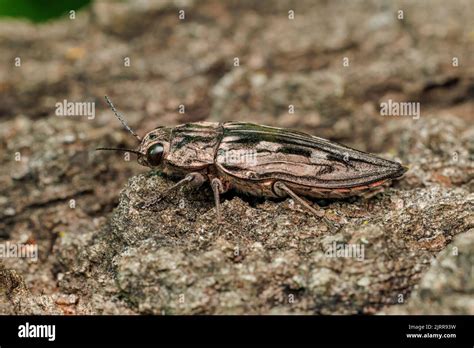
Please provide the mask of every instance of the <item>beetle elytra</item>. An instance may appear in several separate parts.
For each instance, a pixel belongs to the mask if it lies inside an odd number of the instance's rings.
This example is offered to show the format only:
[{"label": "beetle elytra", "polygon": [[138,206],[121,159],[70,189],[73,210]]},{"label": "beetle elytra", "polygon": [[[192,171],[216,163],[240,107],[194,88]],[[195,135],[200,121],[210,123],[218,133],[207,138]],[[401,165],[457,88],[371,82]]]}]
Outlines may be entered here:
[{"label": "beetle elytra", "polygon": [[142,139],[129,127],[108,98],[105,97],[113,112],[127,130],[137,138],[140,143],[137,149],[99,148],[97,150],[111,150],[126,151],[138,154],[138,163],[158,170],[168,176],[178,179],[176,183],[154,199],[142,206],[146,208],[155,204],[172,191],[186,185],[198,187],[206,182],[210,183],[214,196],[217,217],[217,221],[221,223],[220,195],[231,189],[252,195],[270,198],[290,197],[317,216],[322,217],[322,212],[314,208],[302,197],[323,198],[342,198],[350,196],[368,196],[386,186],[394,179],[400,178],[408,169],[398,163],[321,138],[296,131],[241,122],[200,122],[183,124],[175,127],[158,127],[147,133]]}]

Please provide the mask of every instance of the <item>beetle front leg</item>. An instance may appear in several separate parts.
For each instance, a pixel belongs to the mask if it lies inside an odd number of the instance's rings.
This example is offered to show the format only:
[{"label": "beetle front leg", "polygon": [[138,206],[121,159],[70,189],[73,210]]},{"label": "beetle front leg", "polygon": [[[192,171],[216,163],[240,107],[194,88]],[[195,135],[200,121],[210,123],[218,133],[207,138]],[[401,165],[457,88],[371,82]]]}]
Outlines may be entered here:
[{"label": "beetle front leg", "polygon": [[292,198],[316,216],[322,218],[325,223],[332,228],[335,226],[331,222],[324,217],[324,212],[321,210],[317,210],[310,206],[308,202],[298,195],[287,186],[284,182],[280,181],[276,181],[273,186],[275,192],[278,196],[282,197],[286,197],[288,196]]},{"label": "beetle front leg", "polygon": [[224,193],[224,187],[220,179],[214,177],[211,181],[211,187],[213,191],[216,209],[217,221],[218,225],[222,223],[221,217],[220,206],[220,194]]},{"label": "beetle front leg", "polygon": [[170,187],[164,192],[159,196],[141,206],[142,209],[146,209],[158,203],[164,198],[171,192],[183,186],[188,185],[195,187],[200,187],[207,179],[203,174],[196,172],[192,172],[194,173],[189,173],[186,177],[179,181],[175,184]]}]

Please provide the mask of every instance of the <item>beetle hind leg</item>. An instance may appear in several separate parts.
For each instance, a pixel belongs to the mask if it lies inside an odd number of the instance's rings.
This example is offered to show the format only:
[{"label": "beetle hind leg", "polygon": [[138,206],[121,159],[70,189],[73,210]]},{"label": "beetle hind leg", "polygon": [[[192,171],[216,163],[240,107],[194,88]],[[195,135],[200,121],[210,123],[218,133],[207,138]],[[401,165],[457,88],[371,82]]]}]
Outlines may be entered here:
[{"label": "beetle hind leg", "polygon": [[328,219],[324,217],[324,211],[315,209],[303,198],[299,196],[292,190],[282,181],[276,181],[273,186],[274,191],[277,195],[281,197],[285,197],[289,196],[290,197],[299,203],[308,210],[314,215],[318,217],[323,219],[323,220],[328,226],[332,228],[334,227],[333,223],[328,220]]}]

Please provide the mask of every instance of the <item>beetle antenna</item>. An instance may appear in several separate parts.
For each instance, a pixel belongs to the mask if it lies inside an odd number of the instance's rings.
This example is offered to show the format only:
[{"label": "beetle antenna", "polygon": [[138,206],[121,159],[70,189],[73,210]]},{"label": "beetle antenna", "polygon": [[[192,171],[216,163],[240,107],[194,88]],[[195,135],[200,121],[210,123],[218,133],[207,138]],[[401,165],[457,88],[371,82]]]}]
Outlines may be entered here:
[{"label": "beetle antenna", "polygon": [[126,129],[133,135],[141,142],[142,141],[141,137],[134,132],[127,124],[122,116],[116,109],[109,98],[106,95],[105,98],[108,104],[114,113],[115,115]]},{"label": "beetle antenna", "polygon": [[142,155],[144,156],[145,154],[139,151],[135,150],[120,148],[108,148],[103,147],[99,148],[96,148],[96,152],[98,150],[111,150],[116,151],[129,152],[134,153],[138,155]]}]

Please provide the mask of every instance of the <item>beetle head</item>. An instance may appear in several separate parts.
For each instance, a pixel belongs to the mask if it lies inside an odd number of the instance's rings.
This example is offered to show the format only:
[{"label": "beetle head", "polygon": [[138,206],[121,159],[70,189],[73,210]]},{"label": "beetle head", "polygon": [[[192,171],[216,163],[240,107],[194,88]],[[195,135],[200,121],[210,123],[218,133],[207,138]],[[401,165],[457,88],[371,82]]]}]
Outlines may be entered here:
[{"label": "beetle head", "polygon": [[141,142],[139,149],[140,154],[138,157],[138,163],[145,166],[152,167],[160,167],[168,155],[170,146],[169,142],[171,130],[170,128],[162,127],[158,127],[150,132],[145,136]]}]

